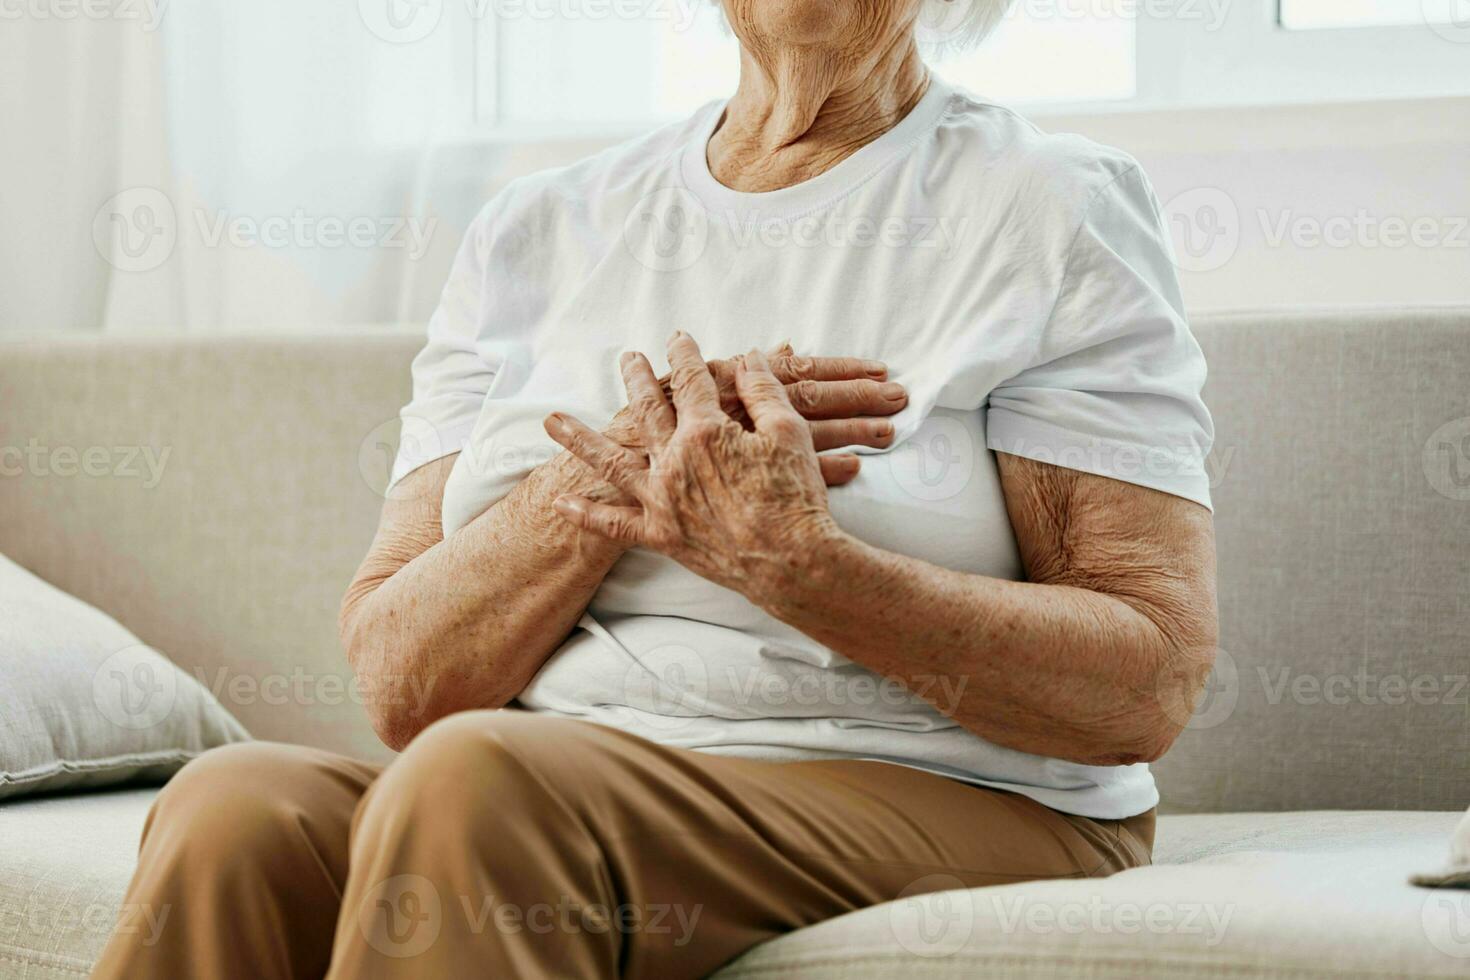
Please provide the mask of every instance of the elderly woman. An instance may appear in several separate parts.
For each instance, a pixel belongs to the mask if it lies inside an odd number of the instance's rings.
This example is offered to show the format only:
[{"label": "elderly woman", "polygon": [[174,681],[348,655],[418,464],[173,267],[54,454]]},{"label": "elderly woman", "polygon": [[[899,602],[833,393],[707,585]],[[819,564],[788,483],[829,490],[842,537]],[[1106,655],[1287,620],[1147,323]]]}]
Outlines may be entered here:
[{"label": "elderly woman", "polygon": [[[489,205],[466,240],[418,360],[395,482],[375,541],[343,604],[342,635],[382,739],[403,754],[383,770],[309,748],[256,744],[217,751],[187,767],[159,797],[128,902],[170,912],[160,943],[118,935],[99,965],[99,977],[700,976],[778,934],[909,893],[1055,877],[1101,876],[1148,862],[1157,794],[1148,768],[1181,730],[1214,651],[1216,623],[1202,357],[1188,330],[1151,188],[1128,157],[1077,138],[1044,135],[1008,110],[953,89],[924,69],[913,37],[921,0],[724,0],[743,58],[733,98],[574,166],[517,182]],[[998,18],[1004,0],[973,0],[971,34]]]}]

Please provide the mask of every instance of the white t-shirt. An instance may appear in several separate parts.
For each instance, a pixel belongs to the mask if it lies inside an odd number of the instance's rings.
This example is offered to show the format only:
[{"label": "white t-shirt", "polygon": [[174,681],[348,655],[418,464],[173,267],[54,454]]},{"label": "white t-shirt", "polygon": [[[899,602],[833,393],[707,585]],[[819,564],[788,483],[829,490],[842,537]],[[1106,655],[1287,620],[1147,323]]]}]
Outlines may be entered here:
[{"label": "white t-shirt", "polygon": [[[1148,486],[1210,506],[1204,466],[1213,428],[1200,396],[1206,366],[1188,327],[1156,201],[1143,174],[1129,157],[1072,135],[1046,135],[1006,109],[957,91],[936,78],[921,101],[896,127],[815,179],[769,193],[737,193],[712,178],[704,151],[723,104],[573,165],[516,181],[486,207],[465,240],[418,359],[395,480],[430,459],[462,450],[444,491],[443,530],[451,535],[506,495],[526,473],[558,451],[541,426],[554,409],[602,427],[626,402],[617,367],[621,351],[644,350],[661,370],[666,340],[675,329],[690,331],[710,358],[791,341],[799,353],[881,359],[911,394],[890,451],[868,451],[858,479],[829,493],[832,513],[843,529],[877,546],[954,569],[1007,579],[1024,577],[991,450],[999,450]],[[606,724],[661,742],[711,752],[772,759],[857,758],[889,760],[1028,795],[1059,810],[1106,820],[1154,807],[1158,797],[1148,766],[1094,767],[1031,755],[982,741],[935,709],[955,699],[954,681],[939,678],[915,693],[883,679],[775,620],[740,595],[710,583],[660,555],[636,549],[616,563],[576,629],[518,697],[523,708]]]}]

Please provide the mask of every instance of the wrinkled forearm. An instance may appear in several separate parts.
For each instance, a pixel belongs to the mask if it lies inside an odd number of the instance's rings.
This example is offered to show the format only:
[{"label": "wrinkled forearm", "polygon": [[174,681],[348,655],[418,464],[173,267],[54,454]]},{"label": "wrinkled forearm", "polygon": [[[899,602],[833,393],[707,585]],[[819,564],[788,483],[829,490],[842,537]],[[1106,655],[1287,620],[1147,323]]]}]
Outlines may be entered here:
[{"label": "wrinkled forearm", "polygon": [[869,546],[833,527],[802,558],[779,563],[751,598],[781,620],[880,675],[897,680],[983,739],[1020,751],[1094,765],[1117,765],[1154,759],[1164,751],[1186,719],[1160,685],[1176,662],[1214,654],[1211,640],[1175,636],[1137,606],[1111,595],[1068,585],[1013,582],[950,570]]},{"label": "wrinkled forearm", "polygon": [[604,493],[604,486],[584,465],[563,453],[537,468],[506,497],[459,531],[425,549],[405,541],[403,556],[376,544],[371,559],[380,565],[376,573],[365,567],[343,607],[343,638],[379,734],[392,748],[400,748],[429,723],[455,711],[502,706],[515,697],[570,633],[609,570],[626,548],[593,535],[581,533],[556,516],[551,504],[561,493]]}]

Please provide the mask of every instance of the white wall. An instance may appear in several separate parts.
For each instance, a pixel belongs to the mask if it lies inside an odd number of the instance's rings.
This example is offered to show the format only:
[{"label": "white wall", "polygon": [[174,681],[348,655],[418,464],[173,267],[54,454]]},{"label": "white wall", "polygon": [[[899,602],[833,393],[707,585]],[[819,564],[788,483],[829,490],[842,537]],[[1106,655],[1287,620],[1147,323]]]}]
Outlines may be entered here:
[{"label": "white wall", "polygon": [[[1194,310],[1291,306],[1421,304],[1470,304],[1470,98],[1342,104],[1063,115],[1030,114],[1046,130],[1074,132],[1123,149],[1138,158],[1153,181],[1174,234],[1186,299]],[[444,222],[431,256],[417,265],[400,311],[404,319],[423,319],[431,312],[461,230],[483,199],[523,172],[574,160],[611,141],[569,140],[513,145],[483,141],[442,147],[424,161],[419,204]]]},{"label": "white wall", "polygon": [[1187,302],[1195,309],[1321,305],[1470,304],[1470,98],[1416,101],[1036,117],[1043,128],[1076,132],[1131,152],[1149,172],[1172,225]]}]

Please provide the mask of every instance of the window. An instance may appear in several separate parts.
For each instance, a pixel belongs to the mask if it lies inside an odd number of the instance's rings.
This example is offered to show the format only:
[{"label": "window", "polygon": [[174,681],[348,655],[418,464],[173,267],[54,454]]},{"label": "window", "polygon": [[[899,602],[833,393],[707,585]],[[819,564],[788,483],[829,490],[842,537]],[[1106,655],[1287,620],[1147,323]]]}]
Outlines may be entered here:
[{"label": "window", "polygon": [[1465,0],[1281,0],[1280,21],[1287,29],[1351,28],[1381,26],[1470,26],[1470,3]]},{"label": "window", "polygon": [[[1364,100],[1470,94],[1470,0],[1018,0],[994,35],[977,50],[944,60],[936,66],[946,77],[981,94],[1034,110],[1039,105],[1076,110]],[[465,73],[476,78],[473,123],[480,131],[615,133],[682,116],[733,89],[738,75],[736,47],[712,0],[441,0],[448,15],[471,21],[443,27],[468,40]]]},{"label": "window", "polygon": [[[733,90],[738,77],[737,46],[711,0],[639,0],[622,5],[599,0],[502,0],[476,26],[481,65],[480,124],[515,129],[599,125],[612,129],[678,117]],[[1086,102],[1129,99],[1135,94],[1134,19],[1119,3],[1098,3],[1095,7],[1022,0],[982,48],[947,60],[939,68],[952,81],[1007,102]]]}]

